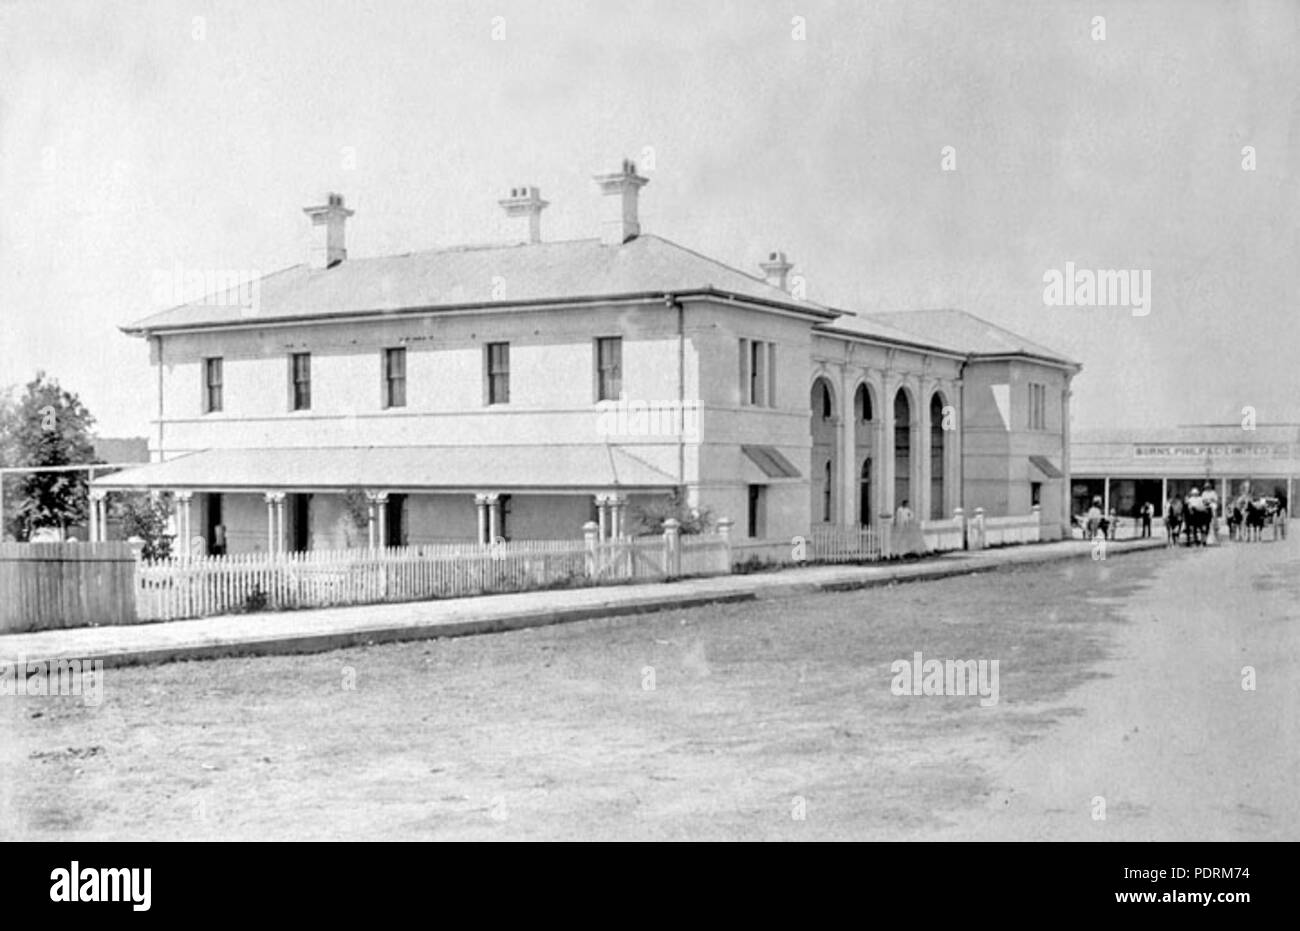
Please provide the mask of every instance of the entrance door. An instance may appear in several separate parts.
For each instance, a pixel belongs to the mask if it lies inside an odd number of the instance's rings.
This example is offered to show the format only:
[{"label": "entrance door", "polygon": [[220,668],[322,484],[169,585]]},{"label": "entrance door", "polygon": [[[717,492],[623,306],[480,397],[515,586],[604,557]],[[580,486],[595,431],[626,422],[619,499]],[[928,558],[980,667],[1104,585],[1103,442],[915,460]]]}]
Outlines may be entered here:
[{"label": "entrance door", "polygon": [[214,555],[225,555],[225,531],[222,510],[223,501],[221,493],[210,493],[207,497],[207,519],[204,533],[207,544],[207,551]]},{"label": "entrance door", "polygon": [[402,494],[395,494],[389,493],[385,506],[386,510],[385,518],[386,538],[382,544],[387,547],[401,547],[407,544],[406,529],[403,522],[406,496]]},{"label": "entrance door", "polygon": [[310,547],[310,494],[293,494],[291,498],[292,502],[291,531],[292,552],[306,552]]}]

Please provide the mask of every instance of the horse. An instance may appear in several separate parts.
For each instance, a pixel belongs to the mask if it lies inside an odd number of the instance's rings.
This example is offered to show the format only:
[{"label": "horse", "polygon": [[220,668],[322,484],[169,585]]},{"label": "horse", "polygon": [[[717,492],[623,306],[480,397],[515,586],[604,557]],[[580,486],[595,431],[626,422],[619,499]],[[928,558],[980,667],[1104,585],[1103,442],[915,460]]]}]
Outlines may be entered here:
[{"label": "horse", "polygon": [[1185,515],[1187,538],[1188,545],[1206,545],[1213,518],[1213,508],[1198,498],[1194,498],[1188,504]]},{"label": "horse", "polygon": [[1167,535],[1167,544],[1174,545],[1177,541],[1182,529],[1184,517],[1184,510],[1182,498],[1175,497],[1168,502],[1165,517],[1165,527]]},{"label": "horse", "polygon": [[1231,501],[1227,508],[1226,523],[1228,528],[1230,540],[1240,540],[1243,536],[1243,529],[1246,501],[1245,496],[1239,496]]},{"label": "horse", "polygon": [[1252,499],[1247,503],[1245,519],[1248,537],[1253,542],[1261,541],[1267,515],[1267,506],[1263,499]]}]

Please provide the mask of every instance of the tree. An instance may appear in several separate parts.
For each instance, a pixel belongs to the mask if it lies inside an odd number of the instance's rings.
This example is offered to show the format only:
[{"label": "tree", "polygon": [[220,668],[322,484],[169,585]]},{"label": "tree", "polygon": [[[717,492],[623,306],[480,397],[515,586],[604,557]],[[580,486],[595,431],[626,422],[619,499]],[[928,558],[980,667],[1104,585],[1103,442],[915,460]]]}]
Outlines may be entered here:
[{"label": "tree", "polygon": [[172,509],[169,494],[145,492],[129,492],[111,496],[109,500],[113,516],[120,520],[123,532],[127,538],[138,537],[144,541],[142,557],[149,560],[164,559],[171,556],[172,539],[168,532],[168,522]]},{"label": "tree", "polygon": [[[26,385],[21,398],[15,405],[9,392],[0,407],[0,450],[8,464],[19,466],[54,466],[88,464],[96,461],[90,432],[95,420],[76,395],[61,388],[57,381],[38,371],[35,379]],[[19,475],[12,495],[6,486],[6,512],[12,517],[8,522],[17,539],[27,539],[35,528],[56,527],[63,531],[67,526],[87,519],[87,473],[71,472],[36,472]]]},{"label": "tree", "polygon": [[[16,438],[18,417],[17,404],[13,397],[13,387],[0,389],[0,467],[10,467],[17,464]],[[0,488],[0,498],[7,502],[16,502],[21,478],[17,475],[3,475],[0,480],[3,484]],[[16,516],[12,505],[6,505],[4,509],[4,520],[0,524],[0,542],[15,535]]]}]

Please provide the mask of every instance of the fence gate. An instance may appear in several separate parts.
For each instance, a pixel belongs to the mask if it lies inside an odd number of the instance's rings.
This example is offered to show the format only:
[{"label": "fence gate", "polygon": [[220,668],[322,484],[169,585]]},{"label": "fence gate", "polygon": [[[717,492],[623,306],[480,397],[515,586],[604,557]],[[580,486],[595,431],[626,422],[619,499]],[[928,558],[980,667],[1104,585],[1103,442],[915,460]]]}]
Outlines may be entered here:
[{"label": "fence gate", "polygon": [[0,634],[78,627],[137,623],[135,583],[136,560],[129,543],[116,541],[97,543],[0,543]]}]

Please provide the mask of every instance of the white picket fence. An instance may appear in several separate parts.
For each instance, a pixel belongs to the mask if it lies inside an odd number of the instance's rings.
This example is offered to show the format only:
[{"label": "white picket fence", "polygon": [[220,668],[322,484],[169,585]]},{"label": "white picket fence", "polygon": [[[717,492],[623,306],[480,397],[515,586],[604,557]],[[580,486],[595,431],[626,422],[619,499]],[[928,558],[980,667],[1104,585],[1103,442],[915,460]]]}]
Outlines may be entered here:
[{"label": "white picket fence", "polygon": [[870,561],[886,558],[889,553],[890,527],[886,524],[879,528],[859,526],[842,526],[838,525],[814,527],[810,533],[807,557],[811,561],[832,563]]},{"label": "white picket fence", "polygon": [[[887,521],[877,527],[821,526],[812,529],[803,547],[777,540],[731,541],[728,521],[718,534],[682,536],[674,530],[659,536],[598,541],[593,533],[583,540],[518,541],[489,544],[442,544],[388,548],[184,557],[137,563],[135,578],[136,611],[141,620],[170,620],[232,613],[423,600],[572,586],[651,581],[731,573],[736,565],[806,562],[837,563],[867,562],[890,558],[892,529]],[[959,513],[951,519],[920,522],[927,552],[1038,542],[1039,515],[987,518],[980,511],[967,522]]]},{"label": "white picket fence", "polygon": [[141,620],[173,620],[249,611],[280,610],[422,600],[627,581],[657,581],[687,575],[723,574],[730,570],[727,542],[722,536],[689,536],[670,541],[667,536],[600,541],[570,540],[500,542],[488,545],[452,544],[382,548],[192,557],[138,562],[136,574],[136,609]]}]

